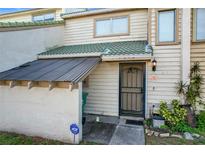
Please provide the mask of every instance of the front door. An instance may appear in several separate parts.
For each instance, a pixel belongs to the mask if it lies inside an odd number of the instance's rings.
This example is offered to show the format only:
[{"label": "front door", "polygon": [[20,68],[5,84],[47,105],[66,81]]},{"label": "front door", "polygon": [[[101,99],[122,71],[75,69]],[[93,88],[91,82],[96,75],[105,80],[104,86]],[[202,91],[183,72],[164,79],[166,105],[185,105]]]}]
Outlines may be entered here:
[{"label": "front door", "polygon": [[145,88],[145,63],[135,63],[131,64],[120,64],[120,115],[131,116],[136,116],[143,117],[145,109],[144,110]]}]

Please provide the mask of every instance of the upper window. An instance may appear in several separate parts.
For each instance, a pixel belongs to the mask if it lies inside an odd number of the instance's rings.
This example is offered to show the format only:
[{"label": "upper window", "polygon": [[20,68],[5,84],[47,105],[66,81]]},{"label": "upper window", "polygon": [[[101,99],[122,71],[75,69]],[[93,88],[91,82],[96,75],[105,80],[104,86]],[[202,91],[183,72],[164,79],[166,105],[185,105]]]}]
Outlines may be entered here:
[{"label": "upper window", "polygon": [[174,10],[167,10],[169,11],[165,10],[167,11],[159,11],[158,14],[158,41],[159,43],[170,42],[175,42],[176,40],[176,11]]},{"label": "upper window", "polygon": [[199,8],[201,9],[196,9],[195,16],[195,26],[196,28],[195,33],[195,37],[197,41],[205,40],[205,9]]},{"label": "upper window", "polygon": [[128,17],[118,17],[114,18],[110,18],[108,19],[96,20],[95,26],[96,24],[95,31],[95,36],[104,36],[115,35],[119,35],[128,34]]},{"label": "upper window", "polygon": [[56,18],[55,17],[54,13],[48,13],[50,14],[45,14],[33,16],[33,21],[52,21]]}]

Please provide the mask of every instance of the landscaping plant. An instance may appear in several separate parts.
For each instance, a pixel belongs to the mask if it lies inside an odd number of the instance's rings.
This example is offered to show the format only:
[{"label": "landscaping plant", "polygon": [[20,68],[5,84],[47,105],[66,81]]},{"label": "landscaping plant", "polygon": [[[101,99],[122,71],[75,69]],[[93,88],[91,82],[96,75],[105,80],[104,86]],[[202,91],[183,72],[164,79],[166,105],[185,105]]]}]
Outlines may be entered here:
[{"label": "landscaping plant", "polygon": [[195,121],[195,113],[198,105],[204,105],[204,103],[201,98],[201,91],[202,77],[200,73],[200,67],[198,62],[197,62],[191,67],[190,74],[189,79],[190,77],[190,81],[189,83],[185,83],[182,81],[179,82],[177,88],[177,92],[184,100],[184,105],[183,105],[186,109],[188,113],[187,116],[187,120],[189,124],[193,127],[197,126],[196,125]]},{"label": "landscaping plant", "polygon": [[152,123],[152,119],[146,119],[144,122],[145,126],[150,127],[151,127]]},{"label": "landscaping plant", "polygon": [[180,102],[177,100],[172,100],[171,104],[171,108],[168,108],[167,102],[163,101],[160,102],[160,106],[159,111],[161,116],[163,116],[167,123],[170,128],[177,126],[179,123],[183,123],[185,120],[185,119],[187,112],[185,109],[180,106]]},{"label": "landscaping plant", "polygon": [[205,111],[202,111],[198,114],[197,119],[197,128],[201,131],[205,131]]}]

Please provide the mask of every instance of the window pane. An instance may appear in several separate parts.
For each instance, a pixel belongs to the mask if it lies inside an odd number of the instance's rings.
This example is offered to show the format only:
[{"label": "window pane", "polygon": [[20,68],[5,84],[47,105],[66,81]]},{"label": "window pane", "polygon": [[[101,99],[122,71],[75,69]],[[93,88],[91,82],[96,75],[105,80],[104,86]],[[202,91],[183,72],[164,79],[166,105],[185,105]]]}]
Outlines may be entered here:
[{"label": "window pane", "polygon": [[116,18],[112,20],[112,32],[113,34],[128,33],[128,18],[126,17],[122,17],[124,18]]},{"label": "window pane", "polygon": [[96,35],[98,36],[107,35],[111,34],[111,20],[109,19],[107,20],[100,20],[96,21]]},{"label": "window pane", "polygon": [[196,26],[196,39],[199,40],[204,40],[205,38],[205,9],[197,9],[196,15],[197,13],[197,17],[196,20],[197,18],[196,23],[197,21]]},{"label": "window pane", "polygon": [[44,17],[42,16],[34,16],[33,19],[33,21],[43,21],[44,19]]},{"label": "window pane", "polygon": [[36,16],[33,17],[33,21],[47,21],[54,20],[54,14],[52,13],[48,13],[50,14],[44,14]]},{"label": "window pane", "polygon": [[159,12],[158,27],[158,34],[159,40],[157,41],[162,42],[174,42],[175,40],[175,11],[161,11],[163,12]]},{"label": "window pane", "polygon": [[46,21],[50,20],[54,20],[54,14],[53,13],[51,14],[45,14],[44,17],[45,22]]}]

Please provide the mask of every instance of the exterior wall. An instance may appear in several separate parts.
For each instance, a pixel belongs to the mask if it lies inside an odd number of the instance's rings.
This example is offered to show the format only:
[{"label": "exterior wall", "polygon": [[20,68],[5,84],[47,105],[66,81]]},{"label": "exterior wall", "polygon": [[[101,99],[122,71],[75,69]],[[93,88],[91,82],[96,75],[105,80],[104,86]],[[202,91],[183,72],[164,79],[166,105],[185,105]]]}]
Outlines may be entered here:
[{"label": "exterior wall", "polygon": [[194,11],[192,8],[191,25],[191,43],[192,41],[191,46],[191,64],[194,64],[194,62],[199,62],[201,70],[201,73],[203,78],[202,91],[202,96],[204,100],[205,98],[205,42],[193,42],[194,39],[193,38],[194,29],[193,22],[194,21],[193,16],[193,11]]},{"label": "exterior wall", "polygon": [[0,22],[24,22],[22,21],[27,22],[33,21],[32,20],[32,15],[30,14],[24,14],[26,15],[15,16],[4,18],[0,18]]},{"label": "exterior wall", "polygon": [[56,20],[63,20],[61,17],[62,9],[63,8],[60,8],[56,10]]},{"label": "exterior wall", "polygon": [[201,74],[203,78],[202,91],[202,96],[204,100],[205,98],[205,43],[192,43],[191,48],[191,64],[193,64],[195,62],[199,62],[201,70]]},{"label": "exterior wall", "polygon": [[9,88],[9,86],[0,86],[0,130],[3,131],[14,132],[31,136],[40,136],[46,138],[59,140],[64,142],[73,143],[73,134],[69,131],[69,127],[71,123],[77,123],[80,127],[80,134],[76,136],[76,144],[82,139],[82,132],[81,109],[82,111],[81,86],[79,89],[75,89],[71,91],[67,89],[61,88],[55,88],[49,92],[48,88],[34,87],[30,90],[26,87],[21,86],[17,86],[13,88]]},{"label": "exterior wall", "polygon": [[[150,20],[149,31],[150,38],[149,42],[153,47],[153,56],[157,61],[157,69],[154,73],[151,66],[152,66],[151,62],[148,63],[147,80],[148,91],[147,92],[147,99],[148,107],[146,108],[148,114],[149,110],[153,107],[151,106],[154,105],[158,106],[160,102],[160,100],[164,100],[168,101],[174,99],[179,99],[179,98],[176,93],[176,83],[180,81],[181,79],[181,43],[174,45],[156,45],[156,13],[156,9],[150,9],[149,12],[149,22]],[[181,19],[182,11],[183,10],[179,9],[179,34],[178,32],[179,41],[181,41]]]},{"label": "exterior wall", "polygon": [[[147,22],[148,16],[147,9],[135,9],[137,10],[121,12],[109,14],[101,15],[90,16],[81,18],[75,18],[66,20],[64,38],[64,45],[79,44],[93,43],[100,42],[107,42],[111,41],[111,42],[115,41],[130,40],[147,40]],[[125,15],[129,15],[130,17],[130,35],[124,36],[107,37],[103,37],[95,38],[94,35],[94,20],[99,18],[103,18],[115,16],[123,16]]]},{"label": "exterior wall", "polygon": [[[155,18],[156,9],[149,9],[149,19],[146,11],[142,10],[130,12],[131,19],[131,23],[139,21],[139,22],[144,23],[139,20],[134,20],[134,15],[137,19],[137,17],[140,13],[144,13],[144,17],[142,14],[140,15],[141,19],[145,17],[145,22],[148,18],[150,22],[149,29],[150,43],[153,47],[154,53],[153,57],[155,57],[157,61],[157,69],[154,73],[152,70],[152,65],[151,61],[147,61],[146,72],[146,86],[147,90],[146,97],[146,115],[144,116],[149,117],[149,112],[153,105],[158,106],[161,100],[169,101],[173,99],[179,99],[176,93],[176,88],[177,82],[181,81],[182,75],[182,62],[181,58],[182,54],[181,43],[181,27],[182,9],[179,10],[179,30],[178,35],[180,43],[173,45],[162,45],[160,46],[156,45],[156,27],[155,23],[156,17]],[[86,109],[86,113],[111,115],[118,116],[119,106],[119,100],[118,96],[119,92],[119,63],[117,62],[107,63],[109,62],[103,62],[93,71],[89,77],[89,87],[87,91],[89,91],[88,102]],[[93,29],[92,25],[93,21],[93,17],[88,17],[81,19],[73,19],[66,21],[65,36],[65,45],[71,44],[110,41],[114,41],[122,39],[121,37],[116,37],[114,40],[113,37],[93,38]],[[146,34],[145,25],[140,28],[136,25],[140,25],[136,23],[130,25],[135,25],[131,29],[131,35],[123,38],[124,39],[145,40],[147,39]],[[138,37],[141,33],[138,32],[144,29],[146,35],[141,35],[141,37]],[[74,28],[80,28],[81,31],[74,30]],[[136,33],[133,34],[133,38],[132,35],[134,29]],[[76,27],[78,23],[78,27]]]},{"label": "exterior wall", "polygon": [[37,58],[37,54],[43,52],[49,48],[52,48],[58,46],[62,46],[63,44],[63,26],[58,26],[56,27],[52,27],[36,29],[27,30],[15,31],[1,32],[0,35],[0,47],[1,45],[0,52],[0,72],[17,66],[29,61],[35,60]]},{"label": "exterior wall", "polygon": [[98,65],[96,69],[89,75],[88,88],[84,88],[83,90],[89,93],[87,100],[86,108],[85,112],[87,113],[105,115],[118,116],[119,114],[119,86],[119,63],[117,62],[102,62],[102,63]]},{"label": "exterior wall", "polygon": [[62,18],[60,16],[61,12],[62,14],[62,10],[63,9],[59,8],[55,10],[51,9],[46,10],[48,11],[43,10],[39,10],[27,13],[27,12],[20,14],[17,13],[9,16],[7,17],[8,16],[4,17],[3,16],[1,17],[0,15],[0,22],[24,22],[22,21],[27,22],[31,22],[32,20],[32,14],[35,13],[33,14],[37,13],[40,14],[38,13],[42,14],[41,13],[43,14],[53,12],[55,12],[56,18],[55,20],[62,20]]}]

